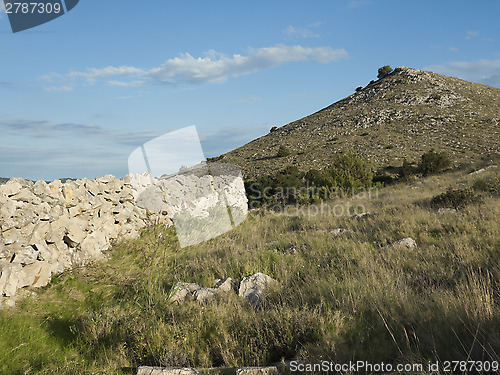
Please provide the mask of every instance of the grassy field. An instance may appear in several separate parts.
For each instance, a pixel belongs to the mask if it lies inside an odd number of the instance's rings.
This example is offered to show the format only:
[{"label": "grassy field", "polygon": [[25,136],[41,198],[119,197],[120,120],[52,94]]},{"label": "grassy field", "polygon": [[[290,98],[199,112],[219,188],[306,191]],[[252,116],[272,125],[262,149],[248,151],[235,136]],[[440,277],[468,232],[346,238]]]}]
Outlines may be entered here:
[{"label": "grassy field", "polygon": [[[67,272],[54,278],[50,285],[19,302],[16,307],[0,311],[0,374],[131,374],[138,365],[184,366],[242,366],[265,365],[285,359],[299,358],[312,363],[327,359],[341,364],[353,360],[365,360],[374,363],[424,363],[449,360],[500,360],[500,354],[500,224],[500,196],[482,191],[480,198],[462,208],[438,213],[431,205],[431,198],[451,188],[468,188],[485,176],[498,176],[497,167],[480,174],[472,175],[459,171],[386,187],[367,195],[324,203],[322,216],[320,205],[288,210],[286,215],[265,211],[255,211],[237,229],[202,244],[180,249],[173,230],[155,226],[144,232],[139,240],[117,243],[108,253],[109,260]],[[210,287],[217,278],[240,278],[262,271],[279,282],[268,294],[261,309],[257,311],[234,294],[221,295],[214,303],[202,306],[191,301],[178,306],[167,300],[173,285],[179,281],[200,283]],[[363,218],[329,213],[326,204],[338,214],[348,203],[358,212],[371,212]],[[405,237],[413,238],[418,246],[412,249],[389,245]],[[336,227],[347,230],[336,237],[327,231]]]}]

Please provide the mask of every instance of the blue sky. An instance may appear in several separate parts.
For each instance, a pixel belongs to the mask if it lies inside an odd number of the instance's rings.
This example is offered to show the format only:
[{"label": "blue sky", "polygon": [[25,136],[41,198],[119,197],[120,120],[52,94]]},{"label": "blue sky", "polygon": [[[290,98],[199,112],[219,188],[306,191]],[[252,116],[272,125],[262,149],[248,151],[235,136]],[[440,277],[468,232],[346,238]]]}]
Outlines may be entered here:
[{"label": "blue sky", "polygon": [[13,34],[4,10],[0,10],[0,135],[0,176],[47,180],[64,177],[95,177],[109,173],[119,176],[126,175],[128,155],[142,144],[158,136],[196,124],[206,157],[219,155],[267,133],[272,126],[280,126],[310,114],[352,93],[354,89],[376,78],[378,68],[384,65],[402,66],[429,70],[500,88],[500,29],[498,25],[500,1],[386,1],[380,0],[310,1],[237,1],[82,0],[71,12],[39,27]]}]

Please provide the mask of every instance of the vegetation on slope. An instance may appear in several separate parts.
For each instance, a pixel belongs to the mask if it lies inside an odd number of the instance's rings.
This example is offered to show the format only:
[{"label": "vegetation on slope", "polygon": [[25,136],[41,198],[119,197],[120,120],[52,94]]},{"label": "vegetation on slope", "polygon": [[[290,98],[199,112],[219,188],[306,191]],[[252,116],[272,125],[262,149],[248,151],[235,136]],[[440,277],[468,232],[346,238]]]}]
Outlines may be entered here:
[{"label": "vegetation on slope", "polygon": [[[416,161],[423,153],[433,149],[447,153],[453,165],[476,162],[483,156],[497,154],[500,141],[500,89],[420,70],[399,67],[349,96],[313,114],[275,129],[268,134],[223,155],[223,162],[235,164],[242,168],[246,177],[252,178],[273,173],[290,165],[295,165],[302,171],[327,168],[334,153],[350,151],[367,158],[377,167],[399,166],[405,157],[408,161]],[[286,156],[276,157],[281,146],[289,150]]]},{"label": "vegetation on slope", "polygon": [[[75,269],[55,277],[49,286],[20,301],[15,308],[0,310],[0,374],[74,374],[131,373],[139,365],[184,366],[242,366],[263,365],[284,359],[299,358],[309,361],[331,360],[341,364],[353,360],[366,360],[372,363],[425,363],[438,360],[500,360],[500,330],[499,259],[500,255],[499,198],[492,187],[500,177],[493,167],[479,175],[461,171],[429,177],[410,185],[397,184],[382,188],[375,194],[350,197],[327,202],[330,207],[352,205],[372,214],[362,218],[335,214],[317,205],[295,207],[283,214],[256,209],[244,223],[232,231],[202,244],[180,249],[172,230],[153,225],[139,240],[116,244],[109,252],[109,261]],[[234,294],[222,295],[213,303],[201,306],[191,301],[178,306],[169,302],[168,297],[175,282],[196,282],[210,287],[216,278],[240,278],[261,271],[276,279],[280,286],[270,290],[260,310],[255,310]],[[456,210],[438,211],[431,207],[431,200],[449,188],[474,188],[483,199],[465,204]],[[417,242],[416,249],[390,245],[406,236]],[[329,229],[342,228],[347,230],[336,237]]]}]

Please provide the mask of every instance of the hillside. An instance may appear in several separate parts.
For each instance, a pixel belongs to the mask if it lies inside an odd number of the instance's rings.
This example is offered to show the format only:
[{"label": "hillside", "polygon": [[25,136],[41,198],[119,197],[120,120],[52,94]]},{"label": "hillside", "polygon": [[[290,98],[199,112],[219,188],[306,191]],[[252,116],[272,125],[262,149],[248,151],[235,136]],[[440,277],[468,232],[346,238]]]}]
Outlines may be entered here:
[{"label": "hillside", "polygon": [[[500,89],[424,71],[399,66],[387,76],[371,83],[355,93],[313,114],[288,124],[220,157],[221,161],[240,165],[247,177],[265,174],[291,164],[296,165],[303,170],[328,166],[332,153],[351,150],[366,157],[378,167],[390,165],[400,166],[404,158],[411,162],[416,160],[425,152],[433,148],[447,153],[455,164],[469,163],[489,154],[498,152],[500,141]],[[276,155],[281,144],[289,149],[290,155],[278,158]]]}]

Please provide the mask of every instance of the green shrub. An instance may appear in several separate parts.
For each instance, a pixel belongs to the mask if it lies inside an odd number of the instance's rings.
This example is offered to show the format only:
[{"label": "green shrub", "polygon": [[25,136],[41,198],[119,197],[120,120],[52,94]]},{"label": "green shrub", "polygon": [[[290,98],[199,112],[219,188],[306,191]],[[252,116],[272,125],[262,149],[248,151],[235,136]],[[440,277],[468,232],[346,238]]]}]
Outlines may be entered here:
[{"label": "green shrub", "polygon": [[499,176],[487,178],[483,178],[479,179],[474,182],[473,187],[476,190],[488,192],[492,194],[500,194],[500,174]]},{"label": "green shrub", "polygon": [[402,180],[406,180],[410,177],[409,176],[413,174],[413,169],[410,164],[405,158],[403,161],[403,164],[400,170],[399,174],[399,178]]},{"label": "green shrub", "polygon": [[250,209],[256,206],[294,203],[307,204],[326,199],[334,194],[336,189],[340,189],[352,191],[362,187],[368,187],[372,185],[373,175],[371,165],[362,158],[352,153],[345,154],[341,153],[334,155],[331,165],[323,170],[311,169],[306,173],[300,172],[296,166],[290,166],[272,175],[262,176],[250,181],[244,182],[249,200]]},{"label": "green shrub", "polygon": [[449,188],[446,192],[436,196],[431,199],[431,207],[436,208],[452,208],[457,209],[462,208],[471,203],[475,203],[480,201],[480,197],[473,192],[472,190],[468,189],[455,189]]},{"label": "green shrub", "polygon": [[289,155],[290,155],[290,151],[286,146],[282,145],[279,148],[276,156],[279,157],[285,157]]},{"label": "green shrub", "polygon": [[272,128],[271,126],[270,133],[271,133],[277,130],[278,129],[277,126],[273,126]]},{"label": "green shrub", "polygon": [[380,79],[385,77],[386,76],[391,73],[392,69],[389,65],[387,65],[378,69],[378,76],[376,76]]},{"label": "green shrub", "polygon": [[450,166],[451,162],[447,155],[443,152],[439,153],[434,151],[435,150],[430,150],[422,155],[419,164],[419,168],[420,172],[426,175],[433,173],[436,173]]}]

